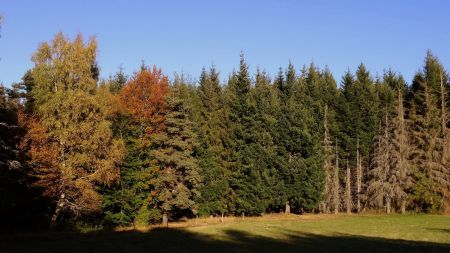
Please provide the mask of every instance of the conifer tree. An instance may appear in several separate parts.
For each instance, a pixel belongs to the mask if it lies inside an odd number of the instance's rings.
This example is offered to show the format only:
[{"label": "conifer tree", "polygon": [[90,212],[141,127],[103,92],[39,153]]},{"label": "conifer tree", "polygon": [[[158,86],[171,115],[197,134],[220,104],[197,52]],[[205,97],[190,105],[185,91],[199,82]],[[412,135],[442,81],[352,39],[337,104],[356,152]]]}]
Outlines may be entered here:
[{"label": "conifer tree", "polygon": [[[162,72],[162,70],[155,67],[152,68],[142,65],[139,71],[135,73],[123,87],[116,91],[115,97],[118,102],[118,109],[113,120],[113,127],[114,135],[120,138],[125,142],[126,152],[124,163],[121,167],[121,184],[113,188],[105,189],[103,205],[105,223],[113,225],[128,225],[132,223],[139,225],[159,222],[162,216],[156,207],[156,200],[152,192],[154,188],[152,181],[155,177],[151,156],[151,134],[159,131],[163,128],[166,110],[166,96],[169,88],[168,79]],[[121,87],[124,77],[120,70],[108,84],[109,89],[115,89]]]},{"label": "conifer tree", "polygon": [[282,196],[283,186],[278,177],[277,168],[278,164],[277,157],[277,149],[275,145],[274,134],[277,121],[276,117],[279,111],[279,100],[274,88],[270,84],[270,80],[267,74],[258,69],[255,78],[255,87],[251,90],[248,102],[250,111],[252,112],[251,118],[251,123],[246,130],[249,141],[244,152],[246,157],[251,165],[252,177],[256,180],[256,184],[253,189],[261,202],[261,212],[271,209],[276,209],[284,204]]},{"label": "conifer tree", "polygon": [[448,166],[445,157],[446,150],[445,139],[445,129],[443,129],[445,118],[445,96],[441,96],[442,90],[448,90],[448,79],[443,68],[438,59],[428,52],[425,61],[425,65],[422,71],[416,74],[412,86],[412,98],[410,102],[412,108],[410,116],[414,123],[413,134],[413,142],[416,148],[413,155],[414,163],[418,168],[415,172],[415,179],[416,183],[413,192],[413,197],[416,207],[426,211],[435,211],[443,208],[445,204],[444,194],[448,191]]},{"label": "conifer tree", "polygon": [[248,140],[245,131],[250,125],[250,111],[248,107],[248,102],[251,85],[251,80],[249,75],[248,68],[243,55],[240,55],[240,62],[239,71],[232,74],[229,79],[226,92],[227,102],[229,113],[228,127],[229,137],[227,144],[231,151],[227,161],[230,163],[230,169],[231,173],[229,182],[234,200],[233,207],[231,207],[233,211],[240,214],[249,213],[250,211],[259,212],[254,209],[260,209],[261,206],[256,207],[248,201],[258,200],[249,189],[251,187],[252,182],[249,178],[251,170],[248,163],[249,160],[244,161],[243,151]]},{"label": "conifer tree", "polygon": [[160,131],[156,132],[151,135],[151,157],[153,161],[155,177],[152,181],[157,207],[163,213],[163,225],[167,225],[169,214],[175,216],[184,214],[191,215],[196,215],[199,210],[194,200],[199,194],[198,188],[201,182],[201,178],[198,172],[198,165],[193,153],[197,144],[196,137],[193,131],[193,124],[190,118],[191,110],[190,105],[186,103],[186,97],[190,95],[184,82],[176,83],[172,86],[166,99],[167,103],[167,112],[164,118],[164,126]]},{"label": "conifer tree", "polygon": [[391,153],[391,166],[396,180],[394,186],[394,194],[395,202],[401,213],[406,213],[407,198],[407,194],[410,190],[412,182],[412,164],[410,158],[414,148],[412,145],[410,138],[410,121],[405,117],[404,100],[404,94],[406,91],[406,85],[401,76],[396,75],[392,72],[387,72],[384,77],[384,81],[393,91],[397,93],[397,97],[392,106],[394,110],[392,112],[393,116],[391,120],[392,122],[390,130],[390,140],[393,146]]},{"label": "conifer tree", "polygon": [[231,203],[229,197],[230,189],[228,181],[229,175],[228,165],[226,161],[226,151],[224,145],[226,138],[226,117],[227,112],[225,106],[222,89],[219,82],[219,74],[213,65],[208,72],[204,69],[202,71],[197,92],[200,103],[196,108],[198,116],[197,125],[197,133],[199,141],[199,147],[197,153],[200,173],[203,177],[202,185],[199,189],[201,193],[199,201],[199,214],[215,214],[227,212]]},{"label": "conifer tree", "polygon": [[390,156],[393,149],[389,134],[389,125],[387,109],[386,108],[384,117],[383,124],[380,123],[379,134],[376,138],[374,153],[374,157],[372,161],[372,168],[369,173],[371,177],[368,188],[368,191],[371,202],[376,208],[384,208],[388,214],[391,212],[391,207],[394,196],[394,183],[395,177],[391,165]]},{"label": "conifer tree", "polygon": [[[361,175],[360,195],[358,194],[360,201],[364,199],[364,193],[367,187],[367,180],[363,176],[365,168],[369,168],[371,158],[373,154],[373,140],[377,133],[377,128],[380,115],[379,110],[380,102],[375,85],[369,73],[363,64],[360,64],[354,77],[348,70],[342,80],[342,102],[338,109],[338,119],[341,131],[340,135],[342,140],[341,144],[342,152],[342,156],[348,158],[351,167],[358,168],[358,162]],[[359,153],[359,159],[356,158]]]}]

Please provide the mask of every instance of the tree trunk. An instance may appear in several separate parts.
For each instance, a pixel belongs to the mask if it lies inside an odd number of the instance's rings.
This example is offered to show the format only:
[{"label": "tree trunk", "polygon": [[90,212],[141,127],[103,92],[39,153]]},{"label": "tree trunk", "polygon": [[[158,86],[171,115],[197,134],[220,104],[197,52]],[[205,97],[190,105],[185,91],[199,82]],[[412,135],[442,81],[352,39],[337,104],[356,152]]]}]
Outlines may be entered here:
[{"label": "tree trunk", "polygon": [[56,227],[58,218],[59,218],[60,214],[62,211],[64,207],[65,197],[65,193],[61,194],[56,206],[54,214],[52,216],[51,220],[50,229],[52,230]]},{"label": "tree trunk", "polygon": [[242,213],[242,220],[244,220],[245,219],[245,215],[243,211]]},{"label": "tree trunk", "polygon": [[404,214],[406,213],[406,200],[402,200],[401,203],[401,213]]},{"label": "tree trunk", "polygon": [[291,210],[290,212],[290,208],[289,201],[286,201],[285,204],[285,214],[290,214]]},{"label": "tree trunk", "polygon": [[391,200],[388,196],[388,198],[386,198],[386,213],[389,214],[391,213]]},{"label": "tree trunk", "polygon": [[334,213],[337,214],[338,214],[339,210],[339,162],[338,151],[338,147],[337,138],[336,140],[336,151],[335,160],[336,158],[335,165],[333,178],[334,184],[333,195]]},{"label": "tree trunk", "polygon": [[346,178],[346,194],[345,198],[346,210],[347,214],[350,214],[351,212],[351,201],[352,203],[351,194],[351,174],[349,165],[347,160]]},{"label": "tree trunk", "polygon": [[224,214],[222,211],[221,216],[221,223],[225,222],[224,221]]},{"label": "tree trunk", "polygon": [[357,140],[357,171],[356,169],[357,175],[357,213],[360,213],[361,211],[361,202],[360,197],[361,199],[360,193],[361,195],[362,176],[361,160],[359,152],[359,137]]},{"label": "tree trunk", "polygon": [[162,220],[162,224],[164,227],[168,227],[168,213],[169,212],[165,211],[164,210]]}]

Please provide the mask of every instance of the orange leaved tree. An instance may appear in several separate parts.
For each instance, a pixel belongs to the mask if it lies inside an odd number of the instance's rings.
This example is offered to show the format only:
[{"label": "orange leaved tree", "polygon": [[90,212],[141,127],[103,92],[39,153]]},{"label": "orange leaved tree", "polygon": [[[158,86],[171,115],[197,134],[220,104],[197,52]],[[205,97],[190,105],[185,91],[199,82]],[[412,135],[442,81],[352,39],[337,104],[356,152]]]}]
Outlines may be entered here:
[{"label": "orange leaved tree", "polygon": [[45,195],[53,200],[51,224],[55,225],[61,216],[72,217],[100,211],[101,207],[101,196],[96,189],[96,185],[111,185],[119,180],[119,171],[118,166],[123,158],[124,150],[122,141],[113,138],[110,119],[112,104],[105,94],[105,90],[97,86],[98,72],[96,65],[96,57],[97,45],[94,38],[85,43],[81,34],[71,41],[60,33],[49,43],[42,43],[32,58],[35,65],[32,71],[33,78],[35,82],[32,93],[35,109],[32,116],[23,117],[22,123],[27,126],[27,133],[22,143],[22,149],[26,151],[29,159],[28,165],[37,179],[35,185],[40,187]]}]

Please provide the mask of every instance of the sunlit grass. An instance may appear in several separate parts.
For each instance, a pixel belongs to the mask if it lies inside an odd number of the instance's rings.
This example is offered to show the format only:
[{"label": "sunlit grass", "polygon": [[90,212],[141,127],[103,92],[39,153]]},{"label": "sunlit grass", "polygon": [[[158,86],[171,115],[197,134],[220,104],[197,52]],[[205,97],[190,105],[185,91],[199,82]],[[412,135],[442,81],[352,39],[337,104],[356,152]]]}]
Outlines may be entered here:
[{"label": "sunlit grass", "polygon": [[131,228],[126,228],[113,232],[73,233],[64,233],[58,232],[48,233],[3,235],[0,240],[0,252],[62,252],[66,253],[77,252],[223,252],[340,252],[348,253],[361,252],[450,252],[450,216],[430,215],[286,215],[279,214],[260,217],[243,218],[237,217],[226,217],[222,224],[219,218],[203,218],[174,223],[170,223],[169,228],[152,227],[135,229]]},{"label": "sunlit grass", "polygon": [[450,216],[434,215],[324,215],[305,215],[301,216],[293,215],[271,215],[264,217],[252,218],[242,221],[238,219],[234,219],[228,223],[211,225],[187,228],[189,231],[225,238],[223,232],[231,229],[240,231],[259,236],[263,236],[278,239],[282,239],[289,235],[293,235],[297,233],[309,233],[328,236],[339,235],[349,235],[375,237],[381,238],[431,242],[450,243]]}]

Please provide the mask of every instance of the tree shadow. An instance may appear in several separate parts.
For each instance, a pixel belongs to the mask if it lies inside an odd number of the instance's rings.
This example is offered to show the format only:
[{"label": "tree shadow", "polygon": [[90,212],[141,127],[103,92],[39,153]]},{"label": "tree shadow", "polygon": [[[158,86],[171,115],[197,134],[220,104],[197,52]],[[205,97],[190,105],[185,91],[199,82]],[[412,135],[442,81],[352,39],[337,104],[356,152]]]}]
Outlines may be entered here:
[{"label": "tree shadow", "polygon": [[426,229],[438,232],[450,233],[450,229],[436,228],[428,228]]},{"label": "tree shadow", "polygon": [[283,232],[283,239],[277,239],[251,234],[236,230],[226,230],[223,237],[214,237],[191,232],[185,229],[160,229],[143,232],[136,231],[91,233],[87,234],[61,233],[26,234],[5,236],[0,239],[0,252],[62,252],[66,253],[77,252],[175,252],[183,253],[188,252],[343,252],[347,253],[354,252],[450,252],[450,244],[409,241],[405,240],[398,240],[341,234],[327,236],[308,233],[300,233],[287,230]]}]

